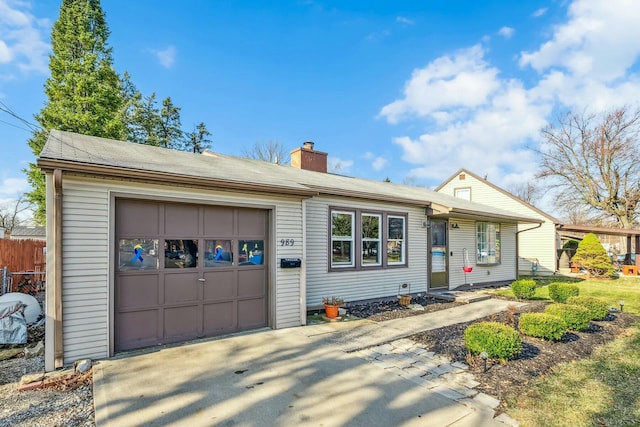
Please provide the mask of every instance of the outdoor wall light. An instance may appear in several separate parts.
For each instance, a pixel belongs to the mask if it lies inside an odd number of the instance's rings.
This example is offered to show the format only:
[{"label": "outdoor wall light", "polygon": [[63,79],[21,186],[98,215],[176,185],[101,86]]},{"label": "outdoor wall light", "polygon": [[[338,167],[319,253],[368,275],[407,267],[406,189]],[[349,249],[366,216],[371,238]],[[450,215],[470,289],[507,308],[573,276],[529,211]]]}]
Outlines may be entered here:
[{"label": "outdoor wall light", "polygon": [[454,229],[458,229],[459,227],[458,223],[451,223],[451,228]]},{"label": "outdoor wall light", "polygon": [[484,368],[483,366],[483,371],[486,372],[487,370],[487,365],[488,353],[483,351],[483,352],[480,353],[480,356],[483,360]]},{"label": "outdoor wall light", "polygon": [[619,301],[620,308],[620,312],[623,312],[623,307],[624,309],[625,302],[621,300],[622,301]]}]

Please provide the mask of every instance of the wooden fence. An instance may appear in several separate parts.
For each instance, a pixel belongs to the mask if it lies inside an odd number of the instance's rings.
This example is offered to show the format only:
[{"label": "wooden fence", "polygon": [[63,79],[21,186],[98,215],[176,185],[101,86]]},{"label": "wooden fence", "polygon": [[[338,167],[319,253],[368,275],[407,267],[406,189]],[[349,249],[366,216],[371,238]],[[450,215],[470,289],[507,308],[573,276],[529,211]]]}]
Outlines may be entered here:
[{"label": "wooden fence", "polygon": [[26,277],[23,276],[32,276],[34,281],[38,281],[45,282],[46,256],[44,249],[46,245],[46,241],[32,240],[22,240],[0,239],[0,269],[6,267],[13,280],[11,291],[15,291],[18,283]]}]

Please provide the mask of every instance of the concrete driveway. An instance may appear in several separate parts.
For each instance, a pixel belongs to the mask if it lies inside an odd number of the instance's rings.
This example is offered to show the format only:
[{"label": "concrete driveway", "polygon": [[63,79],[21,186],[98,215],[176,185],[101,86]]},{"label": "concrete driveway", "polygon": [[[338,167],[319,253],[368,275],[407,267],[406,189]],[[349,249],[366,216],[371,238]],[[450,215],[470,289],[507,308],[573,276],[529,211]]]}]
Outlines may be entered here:
[{"label": "concrete driveway", "polygon": [[[116,426],[282,426],[501,426],[505,425],[493,418],[493,411],[468,399],[465,403],[427,388],[363,358],[356,352],[345,352],[340,343],[348,336],[347,343],[366,341],[367,337],[383,340],[384,326],[375,322],[358,321],[276,330],[262,330],[220,339],[126,355],[97,363],[94,368],[94,398],[97,427]],[[494,306],[481,311],[471,303],[466,309],[481,317],[487,311],[500,311]],[[427,323],[430,315],[413,316]],[[396,338],[400,335],[396,327],[389,332]],[[459,313],[455,313],[455,321],[462,321]],[[448,314],[439,312],[439,319]]]}]

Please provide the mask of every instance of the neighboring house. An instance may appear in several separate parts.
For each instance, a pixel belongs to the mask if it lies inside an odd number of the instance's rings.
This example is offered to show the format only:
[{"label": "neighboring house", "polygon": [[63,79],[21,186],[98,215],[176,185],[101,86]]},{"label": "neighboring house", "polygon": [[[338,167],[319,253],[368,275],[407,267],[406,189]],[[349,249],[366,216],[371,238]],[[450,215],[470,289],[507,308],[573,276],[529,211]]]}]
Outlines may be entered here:
[{"label": "neighboring house", "polygon": [[423,189],[326,173],[326,153],[314,150],[311,142],[291,152],[293,167],[211,153],[200,155],[52,130],[38,160],[47,180],[47,333],[45,362],[47,370],[84,358],[104,358],[126,350],[264,327],[281,328],[305,325],[307,310],[321,306],[322,296],[338,296],[350,301],[396,297],[409,289],[414,294],[471,284],[508,283],[516,278],[516,230],[520,224],[539,224],[541,220]]},{"label": "neighboring house", "polygon": [[10,234],[10,239],[17,240],[23,240],[27,239],[38,240],[46,240],[46,226],[14,226]]},{"label": "neighboring house", "polygon": [[488,205],[520,215],[539,219],[541,224],[520,224],[517,226],[518,275],[553,275],[558,271],[557,254],[558,244],[557,227],[560,223],[557,219],[481,177],[465,169],[460,169],[434,190],[437,192]]}]

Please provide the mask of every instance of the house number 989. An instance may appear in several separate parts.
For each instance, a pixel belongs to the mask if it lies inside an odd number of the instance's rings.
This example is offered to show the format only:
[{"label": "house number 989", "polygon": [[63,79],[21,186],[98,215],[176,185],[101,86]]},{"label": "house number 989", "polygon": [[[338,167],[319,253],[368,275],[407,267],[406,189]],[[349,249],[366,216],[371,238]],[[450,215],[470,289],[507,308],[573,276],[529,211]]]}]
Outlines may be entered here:
[{"label": "house number 989", "polygon": [[282,239],[280,240],[281,246],[294,246],[295,239]]}]

